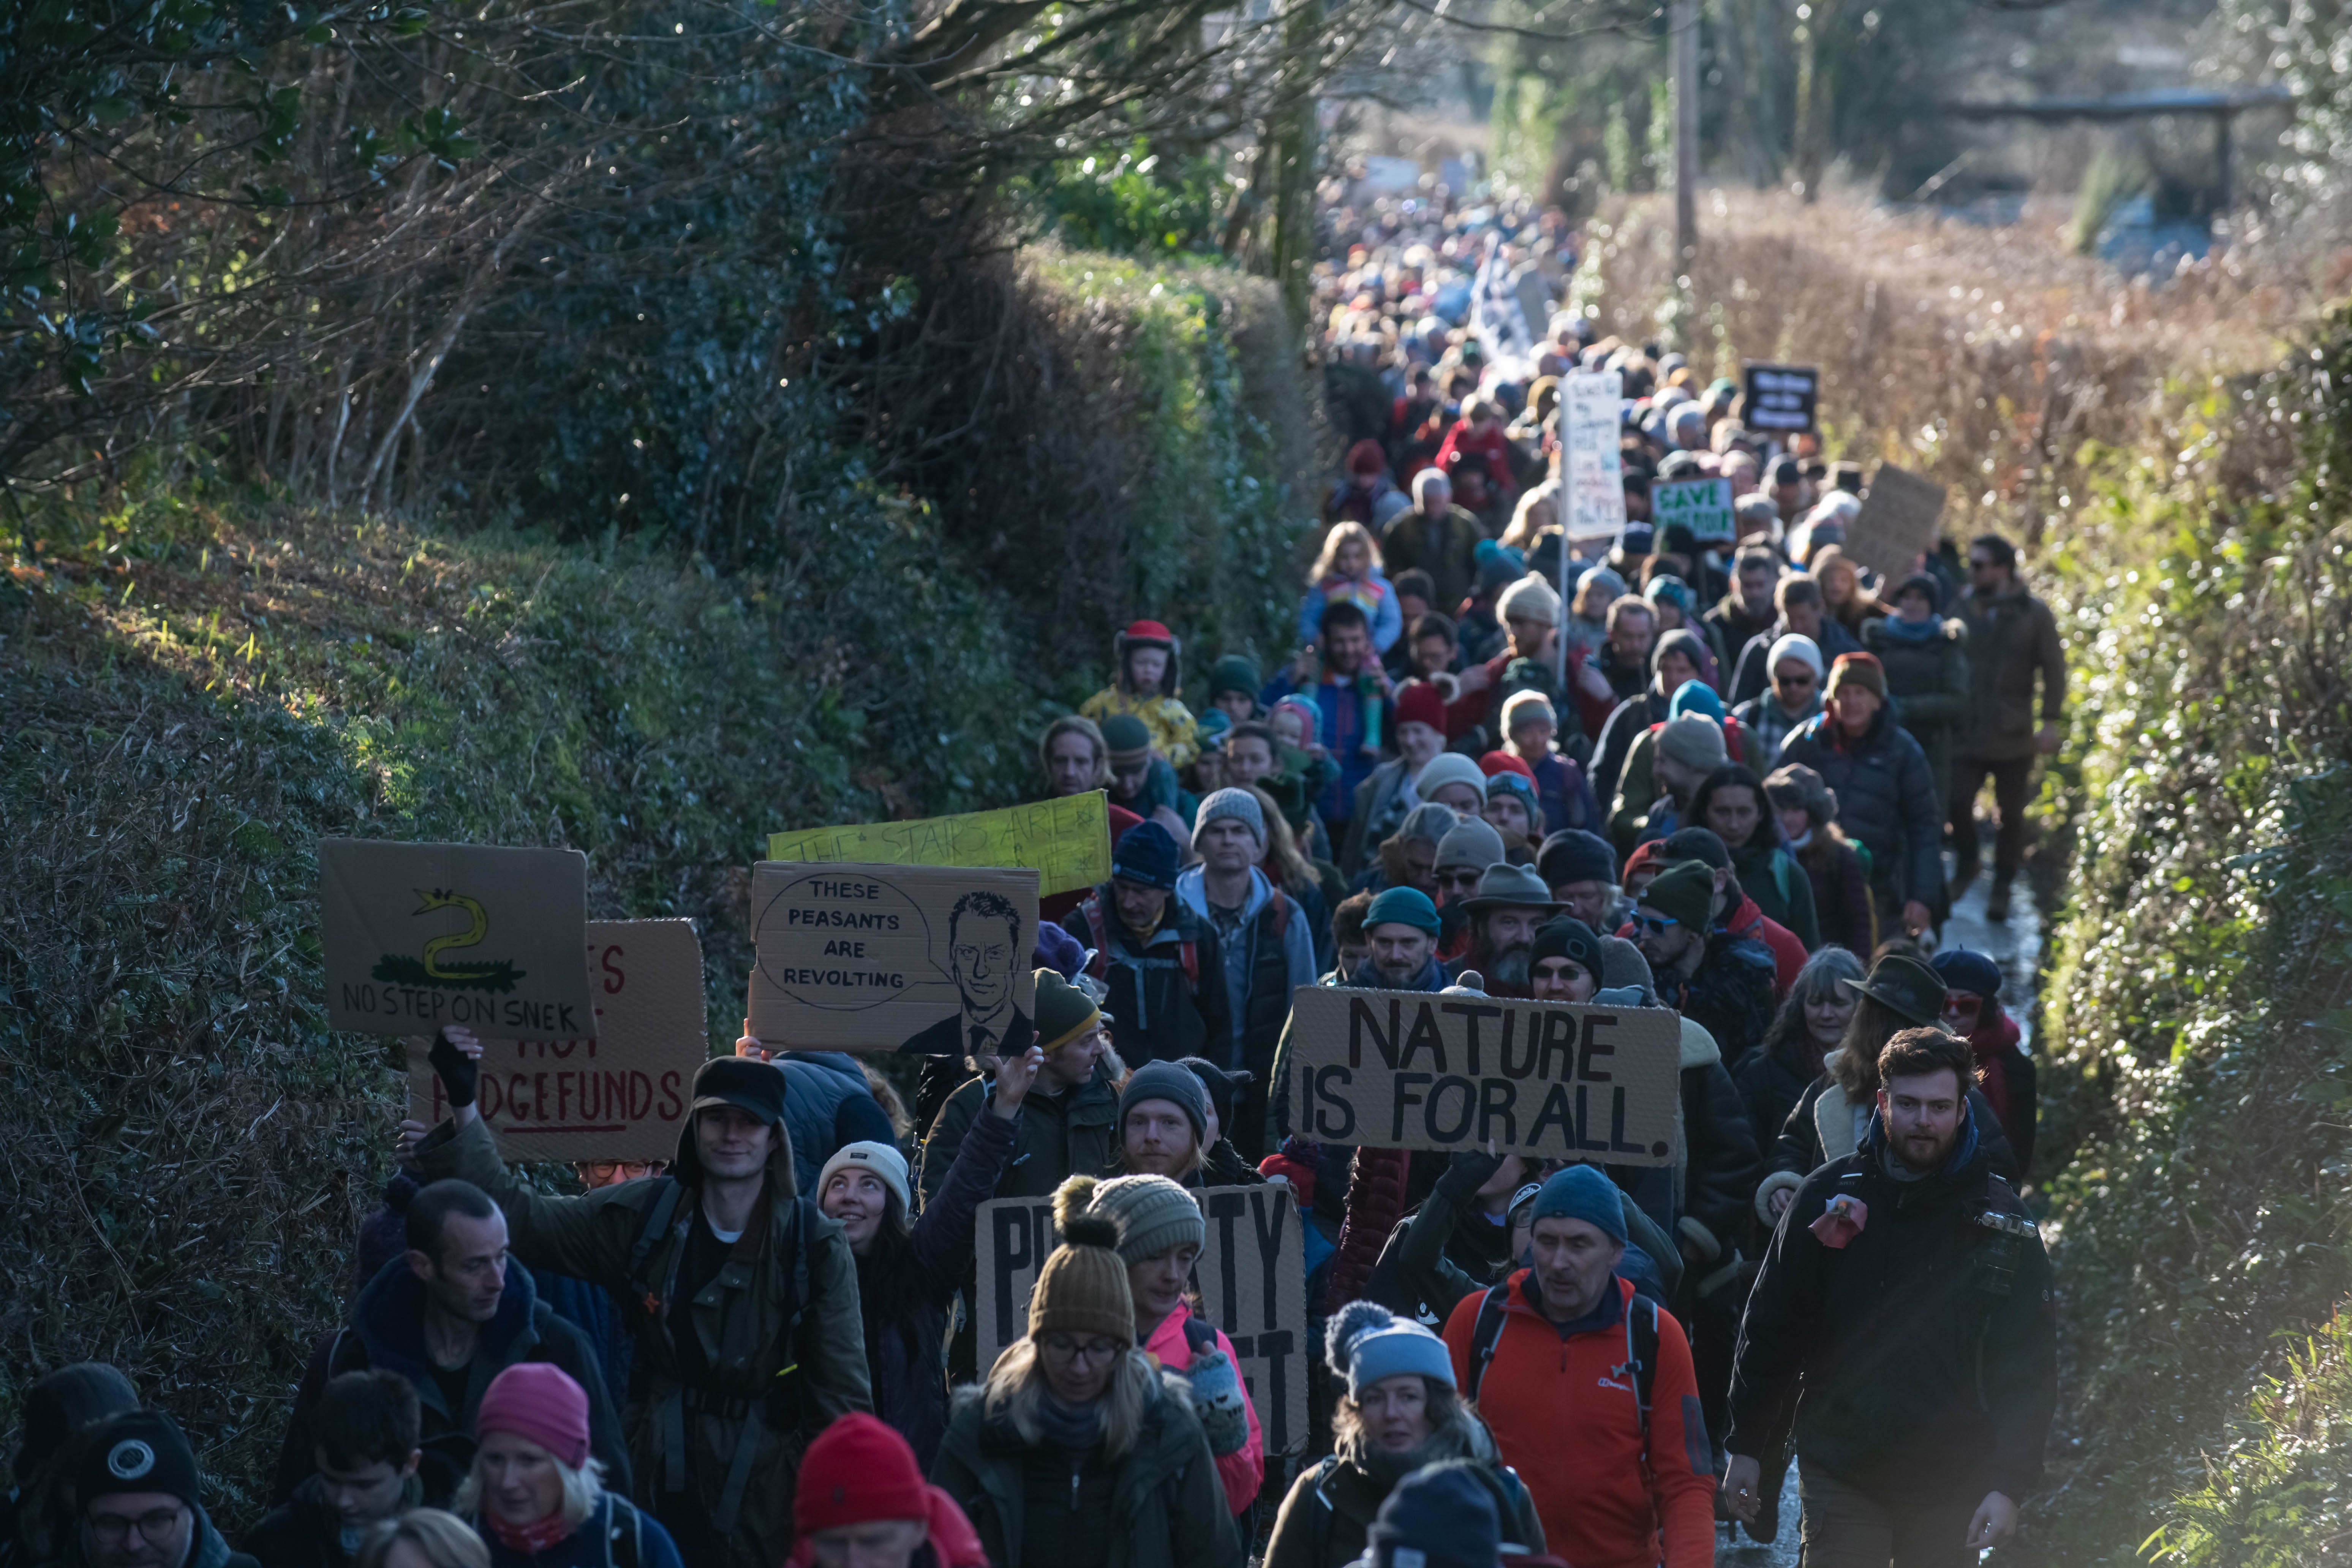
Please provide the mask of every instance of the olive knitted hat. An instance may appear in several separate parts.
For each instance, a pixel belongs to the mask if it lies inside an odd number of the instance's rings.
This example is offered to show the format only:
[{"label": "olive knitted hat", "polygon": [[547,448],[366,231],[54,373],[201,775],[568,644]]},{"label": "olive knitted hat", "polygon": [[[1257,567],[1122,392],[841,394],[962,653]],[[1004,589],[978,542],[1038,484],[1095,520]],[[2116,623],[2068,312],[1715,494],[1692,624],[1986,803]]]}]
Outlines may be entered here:
[{"label": "olive knitted hat", "polygon": [[1068,1178],[1055,1194],[1057,1218],[1067,1205],[1081,1206],[1087,1215],[1108,1220],[1116,1229],[1115,1249],[1124,1264],[1139,1263],[1181,1244],[1205,1245],[1205,1221],[1200,1206],[1189,1191],[1170,1178],[1154,1174],[1138,1174],[1102,1180],[1081,1175]]},{"label": "olive knitted hat", "polygon": [[1101,1014],[1094,1000],[1054,970],[1042,968],[1034,970],[1034,1042],[1048,1053],[1066,1046],[1099,1022]]},{"label": "olive knitted hat", "polygon": [[1125,1263],[1115,1250],[1119,1237],[1116,1226],[1108,1217],[1087,1211],[1087,1191],[1072,1192],[1084,1178],[1073,1178],[1055,1196],[1055,1216],[1061,1241],[1040,1271],[1029,1302],[1028,1334],[1033,1340],[1051,1332],[1099,1336],[1131,1348],[1134,1342],[1134,1310]]}]

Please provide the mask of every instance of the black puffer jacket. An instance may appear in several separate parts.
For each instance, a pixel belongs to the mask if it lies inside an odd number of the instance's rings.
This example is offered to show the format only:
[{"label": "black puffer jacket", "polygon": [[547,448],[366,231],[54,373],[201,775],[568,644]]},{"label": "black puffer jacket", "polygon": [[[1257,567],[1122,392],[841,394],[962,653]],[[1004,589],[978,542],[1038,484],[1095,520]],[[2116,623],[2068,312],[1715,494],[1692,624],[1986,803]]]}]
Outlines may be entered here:
[{"label": "black puffer jacket", "polygon": [[1836,795],[1838,826],[1870,851],[1873,888],[1900,901],[1914,900],[1932,905],[1941,897],[1943,882],[1940,856],[1941,820],[1930,765],[1917,741],[1894,721],[1892,709],[1882,709],[1859,742],[1847,742],[1828,713],[1811,721],[1784,742],[1779,765],[1802,764],[1816,770]]},{"label": "black puffer jacket", "polygon": [[1756,1184],[1762,1172],[1758,1145],[1743,1103],[1730,1076],[1709,1041],[1685,1030],[1680,1088],[1686,1152],[1676,1241],[1689,1244],[1698,1255],[1694,1271],[1698,1293],[1705,1294],[1716,1289],[1742,1234]]},{"label": "black puffer jacket", "polygon": [[1790,1037],[1767,1040],[1733,1071],[1734,1082],[1744,1102],[1759,1151],[1768,1156],[1776,1152],[1778,1140],[1792,1110],[1821,1075],[1801,1059],[1802,1022],[1800,1018]]},{"label": "black puffer jacket", "polygon": [[1776,970],[1772,951],[1759,941],[1717,930],[1709,938],[1706,952],[1696,973],[1686,980],[1671,971],[1655,976],[1661,1000],[1702,1026],[1713,1038],[1727,1068],[1738,1065],[1769,1030],[1777,1005],[1774,991]]},{"label": "black puffer jacket", "polygon": [[[1964,1124],[1959,1147],[1941,1172],[1903,1182],[1886,1173],[1884,1136],[1874,1118],[1860,1149],[1806,1178],[1776,1231],[1746,1309],[1731,1394],[1730,1452],[1762,1458],[1776,1453],[1792,1423],[1799,1458],[1871,1491],[1893,1488],[1922,1500],[1965,1504],[1993,1489],[2018,1500],[2034,1489],[2055,1397],[2054,1324],[2048,1259],[2026,1210]],[[1828,1247],[1810,1230],[1836,1195],[1855,1197],[1866,1209],[1861,1230],[1838,1249]]]}]

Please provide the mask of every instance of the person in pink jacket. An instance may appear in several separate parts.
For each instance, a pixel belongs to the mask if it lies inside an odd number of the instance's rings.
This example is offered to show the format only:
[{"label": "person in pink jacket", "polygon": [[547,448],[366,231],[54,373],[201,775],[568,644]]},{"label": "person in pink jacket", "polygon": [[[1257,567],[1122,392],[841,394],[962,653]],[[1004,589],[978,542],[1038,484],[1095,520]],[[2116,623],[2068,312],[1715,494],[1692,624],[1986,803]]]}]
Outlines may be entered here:
[{"label": "person in pink jacket", "polygon": [[1192,1193],[1164,1175],[1133,1175],[1104,1180],[1075,1175],[1062,1185],[1072,1207],[1108,1220],[1118,1231],[1118,1254],[1127,1266],[1139,1344],[1167,1370],[1186,1377],[1232,1512],[1240,1516],[1255,1503],[1264,1479],[1265,1449],[1258,1416],[1242,1387],[1232,1342],[1198,1312],[1190,1294],[1190,1276],[1205,1240],[1205,1220]]}]

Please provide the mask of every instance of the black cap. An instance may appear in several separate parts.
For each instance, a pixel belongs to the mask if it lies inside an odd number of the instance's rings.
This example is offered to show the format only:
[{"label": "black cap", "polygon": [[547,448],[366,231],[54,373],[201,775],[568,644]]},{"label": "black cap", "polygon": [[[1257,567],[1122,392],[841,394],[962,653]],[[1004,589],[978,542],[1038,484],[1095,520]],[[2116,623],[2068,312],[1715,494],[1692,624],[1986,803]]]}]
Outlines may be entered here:
[{"label": "black cap", "polygon": [[780,1068],[750,1058],[728,1057],[708,1060],[695,1074],[690,1109],[694,1111],[719,1106],[732,1106],[772,1127],[782,1120],[786,1089],[785,1076]]},{"label": "black cap", "polygon": [[193,1509],[199,1506],[200,1479],[193,1450],[173,1418],[156,1410],[136,1410],[110,1417],[87,1433],[87,1444],[76,1474],[77,1500],[84,1506],[99,1497],[129,1493],[161,1493],[177,1497]]}]

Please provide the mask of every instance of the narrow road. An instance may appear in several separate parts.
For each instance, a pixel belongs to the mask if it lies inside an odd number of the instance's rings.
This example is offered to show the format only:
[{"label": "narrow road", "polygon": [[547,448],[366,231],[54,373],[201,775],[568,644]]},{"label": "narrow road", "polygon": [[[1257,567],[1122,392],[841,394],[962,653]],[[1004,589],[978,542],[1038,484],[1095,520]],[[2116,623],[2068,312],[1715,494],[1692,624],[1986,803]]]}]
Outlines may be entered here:
[{"label": "narrow road", "polygon": [[[2001,1003],[2019,1022],[2025,1049],[2032,1048],[2032,1010],[2043,926],[2026,878],[2013,887],[2010,919],[1998,926],[1985,920],[1985,903],[1990,886],[1990,873],[1980,875],[1958,901],[1940,936],[1940,948],[1964,947],[1988,953],[1997,962],[2004,977]],[[1734,1527],[1719,1525],[1716,1568],[1798,1568],[1800,1558],[1800,1507],[1797,1469],[1791,1466],[1780,1502],[1779,1536],[1769,1544],[1755,1543]]]}]

